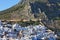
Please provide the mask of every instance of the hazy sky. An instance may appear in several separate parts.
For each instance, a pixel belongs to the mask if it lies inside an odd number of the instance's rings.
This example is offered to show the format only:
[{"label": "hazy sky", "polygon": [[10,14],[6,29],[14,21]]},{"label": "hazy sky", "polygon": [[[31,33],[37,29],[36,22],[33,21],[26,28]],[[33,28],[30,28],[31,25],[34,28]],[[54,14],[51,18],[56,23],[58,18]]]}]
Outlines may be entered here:
[{"label": "hazy sky", "polygon": [[18,3],[20,0],[0,0],[0,11],[7,9]]}]

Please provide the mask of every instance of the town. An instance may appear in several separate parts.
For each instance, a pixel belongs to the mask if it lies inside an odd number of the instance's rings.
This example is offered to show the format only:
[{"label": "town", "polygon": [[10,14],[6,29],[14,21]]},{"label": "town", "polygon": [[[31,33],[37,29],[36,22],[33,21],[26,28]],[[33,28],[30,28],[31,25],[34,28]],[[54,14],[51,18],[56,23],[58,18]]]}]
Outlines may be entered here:
[{"label": "town", "polygon": [[9,24],[6,22],[2,22],[0,19],[0,40],[56,40],[57,36],[57,34],[56,34],[52,31],[43,25],[38,24],[40,25],[31,25],[23,27],[18,24],[18,23],[13,24]]}]

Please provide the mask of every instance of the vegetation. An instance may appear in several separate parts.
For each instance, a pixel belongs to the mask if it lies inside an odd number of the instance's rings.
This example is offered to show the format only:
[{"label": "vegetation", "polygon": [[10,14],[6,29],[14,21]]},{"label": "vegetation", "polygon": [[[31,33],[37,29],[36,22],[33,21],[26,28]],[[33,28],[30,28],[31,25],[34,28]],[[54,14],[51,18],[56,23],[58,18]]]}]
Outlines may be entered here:
[{"label": "vegetation", "polygon": [[57,18],[53,18],[53,20],[60,20],[60,17],[55,17]]},{"label": "vegetation", "polygon": [[[21,3],[21,4],[20,3],[15,5],[16,5],[8,9],[3,11],[0,11],[0,19],[4,19],[4,20],[11,20],[11,17],[13,18],[12,16],[17,13],[18,16],[18,12],[17,11],[19,11],[19,12],[23,10],[26,4],[25,3],[24,4]],[[15,12],[16,12],[16,13]],[[13,15],[12,14],[13,14]]]},{"label": "vegetation", "polygon": [[35,21],[29,20],[31,21],[22,22],[24,21],[16,22],[19,24],[24,27],[24,26],[35,25],[39,25],[41,23],[39,21]]},{"label": "vegetation", "polygon": [[0,19],[9,20],[11,17],[11,15],[7,13],[6,14],[2,15],[4,14],[0,14]]},{"label": "vegetation", "polygon": [[13,21],[9,21],[8,24],[13,24],[17,23],[21,25],[23,27],[31,25],[39,25],[40,23],[40,21],[39,20],[35,21],[29,20],[31,21],[24,21],[26,22],[22,21],[16,21],[18,22]]}]

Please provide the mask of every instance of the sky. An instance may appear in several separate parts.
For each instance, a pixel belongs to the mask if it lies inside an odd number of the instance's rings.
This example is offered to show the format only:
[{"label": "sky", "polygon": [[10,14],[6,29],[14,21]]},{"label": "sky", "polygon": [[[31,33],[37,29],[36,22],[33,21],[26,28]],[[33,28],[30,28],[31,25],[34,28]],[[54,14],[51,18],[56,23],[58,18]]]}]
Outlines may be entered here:
[{"label": "sky", "polygon": [[0,11],[6,10],[7,9],[17,4],[20,0],[0,0]]}]

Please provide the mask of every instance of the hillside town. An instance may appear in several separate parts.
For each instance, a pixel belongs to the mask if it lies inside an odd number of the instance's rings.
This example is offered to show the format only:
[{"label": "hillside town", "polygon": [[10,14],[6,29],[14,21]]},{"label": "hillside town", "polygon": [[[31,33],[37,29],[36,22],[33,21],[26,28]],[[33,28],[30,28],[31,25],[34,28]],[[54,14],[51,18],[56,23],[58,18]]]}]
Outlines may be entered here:
[{"label": "hillside town", "polygon": [[0,40],[60,40],[60,0],[7,0],[3,1],[5,0],[0,0],[0,4],[3,4],[1,5],[0,6]]},{"label": "hillside town", "polygon": [[42,25],[31,25],[23,27],[18,24],[18,23],[13,24],[9,24],[6,22],[2,22],[0,19],[0,40],[56,40],[57,36],[57,34],[56,34],[52,31],[46,27]]}]

